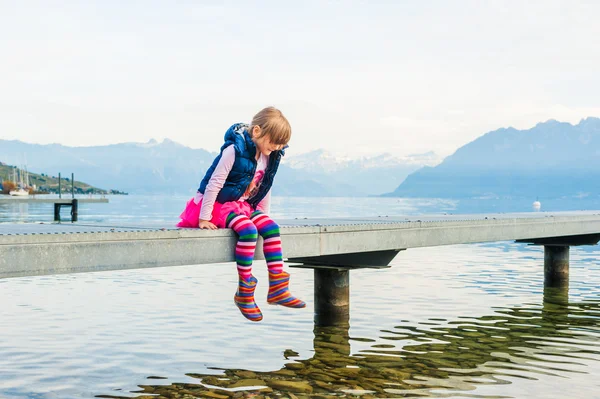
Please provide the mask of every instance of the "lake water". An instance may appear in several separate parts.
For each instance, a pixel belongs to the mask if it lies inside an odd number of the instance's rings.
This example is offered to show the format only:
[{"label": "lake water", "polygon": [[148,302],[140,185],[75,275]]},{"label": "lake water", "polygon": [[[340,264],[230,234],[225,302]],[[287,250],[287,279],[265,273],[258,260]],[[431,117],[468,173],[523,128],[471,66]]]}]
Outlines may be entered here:
[{"label": "lake water", "polygon": [[[264,314],[263,322],[251,323],[242,318],[232,300],[237,278],[234,264],[203,265],[0,280],[0,398],[164,397],[175,398],[212,397],[217,399],[249,397],[296,398],[363,397],[576,398],[600,398],[600,251],[595,247],[571,247],[570,291],[543,288],[543,249],[510,242],[497,243],[413,249],[398,254],[390,269],[351,271],[351,316],[349,329],[313,327],[313,276],[311,270],[291,269],[293,292],[307,302],[306,309],[290,309],[266,305],[267,275],[264,262],[256,262],[254,269],[259,282],[256,299]],[[311,216],[356,216],[530,211],[531,201],[364,198],[273,198],[273,217],[300,218]],[[172,196],[116,196],[107,204],[80,205],[80,222],[123,224],[143,221],[173,224],[187,198]],[[0,221],[52,221],[51,205],[0,205]],[[600,209],[600,201],[589,199],[542,201],[544,210]]]}]

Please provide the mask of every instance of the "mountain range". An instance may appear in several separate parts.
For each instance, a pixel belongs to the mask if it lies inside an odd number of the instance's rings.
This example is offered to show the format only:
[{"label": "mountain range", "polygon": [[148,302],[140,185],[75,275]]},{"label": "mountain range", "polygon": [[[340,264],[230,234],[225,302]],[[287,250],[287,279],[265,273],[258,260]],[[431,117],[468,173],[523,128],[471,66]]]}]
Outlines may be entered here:
[{"label": "mountain range", "polygon": [[[510,127],[489,132],[462,147],[443,160],[433,152],[402,157],[386,154],[360,158],[339,157],[323,149],[297,155],[288,150],[282,162],[273,191],[274,195],[305,196],[370,196],[377,195],[415,197],[465,198],[549,197],[576,196],[600,196],[600,118],[588,117],[575,125],[554,120],[546,121],[526,130],[520,130]],[[193,149],[165,138],[163,142],[129,143],[88,147],[69,147],[58,144],[44,145],[26,143],[14,140],[0,140],[0,161],[18,166],[26,164],[29,171],[54,175],[60,172],[67,176],[74,171],[76,179],[98,187],[134,193],[193,193],[217,153],[201,149]]]},{"label": "mountain range", "polygon": [[470,198],[479,197],[504,197],[555,198],[567,196],[576,196],[580,197],[600,195],[600,118],[589,117],[580,121],[577,125],[551,120],[538,124],[529,130],[519,130],[512,128],[504,128],[489,132],[462,147],[435,167],[425,167],[409,175],[389,196],[420,197]]},{"label": "mountain range", "polygon": [[[192,193],[196,191],[201,179],[217,154],[203,149],[193,149],[165,138],[161,143],[151,139],[148,143],[125,143],[102,146],[72,147],[56,144],[43,145],[26,143],[18,140],[0,140],[0,161],[14,165],[26,165],[29,171],[54,175],[75,173],[75,178],[95,186],[132,193]],[[442,160],[432,153],[399,158],[388,154],[353,159],[336,157],[323,149],[303,154],[293,155],[289,149],[281,164],[273,191],[274,195],[311,196],[360,196],[379,195],[393,190],[410,173],[425,165],[435,165]]]}]

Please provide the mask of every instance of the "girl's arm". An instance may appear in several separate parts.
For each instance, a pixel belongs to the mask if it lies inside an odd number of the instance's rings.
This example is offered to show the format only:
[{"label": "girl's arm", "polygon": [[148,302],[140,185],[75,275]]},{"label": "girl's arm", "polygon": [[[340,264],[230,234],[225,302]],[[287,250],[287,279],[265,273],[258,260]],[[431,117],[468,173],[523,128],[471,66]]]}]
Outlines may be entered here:
[{"label": "girl's arm", "polygon": [[203,196],[202,205],[199,218],[200,220],[209,221],[212,219],[212,211],[218,194],[221,190],[232,168],[235,158],[235,150],[233,144],[223,150],[221,158],[214,171],[208,183]]},{"label": "girl's arm", "polygon": [[267,194],[258,204],[256,208],[257,210],[261,211],[266,214],[269,214],[270,210],[271,189],[270,188]]}]

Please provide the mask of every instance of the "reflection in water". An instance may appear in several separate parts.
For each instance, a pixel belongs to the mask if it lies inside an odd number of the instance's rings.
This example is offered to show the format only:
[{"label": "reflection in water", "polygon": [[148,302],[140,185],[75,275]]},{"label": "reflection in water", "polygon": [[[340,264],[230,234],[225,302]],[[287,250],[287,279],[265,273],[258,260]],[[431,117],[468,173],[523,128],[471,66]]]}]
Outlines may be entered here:
[{"label": "reflection in water", "polygon": [[[298,359],[298,354],[292,349],[286,350],[283,355],[289,362],[280,370],[269,372],[258,372],[236,369],[215,369],[216,374],[188,374],[198,379],[198,384],[176,383],[168,386],[144,385],[139,393],[144,397],[173,398],[207,397],[225,399],[229,397],[270,397],[282,395],[292,398],[341,396],[346,397],[360,396],[364,398],[387,397],[448,397],[462,392],[462,396],[491,398],[508,397],[479,395],[475,392],[465,393],[483,385],[498,384],[509,384],[512,378],[536,379],[540,376],[567,377],[571,373],[586,373],[585,361],[600,360],[600,345],[597,340],[600,324],[600,302],[569,303],[567,289],[547,287],[544,291],[544,304],[509,308],[500,308],[492,315],[448,321],[438,319],[423,323],[418,327],[404,325],[381,331],[380,341],[350,337],[348,328],[332,327],[314,327],[314,356],[308,359]],[[371,348],[351,354],[351,341],[372,341]]]}]

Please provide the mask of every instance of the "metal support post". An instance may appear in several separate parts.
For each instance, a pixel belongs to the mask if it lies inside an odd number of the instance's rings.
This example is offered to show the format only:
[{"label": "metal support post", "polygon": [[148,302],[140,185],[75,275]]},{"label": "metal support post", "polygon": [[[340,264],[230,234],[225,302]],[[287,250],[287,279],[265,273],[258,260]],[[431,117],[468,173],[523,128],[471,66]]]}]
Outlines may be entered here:
[{"label": "metal support post", "polygon": [[76,222],[78,219],[78,200],[76,199],[72,199],[71,210],[71,222]]},{"label": "metal support post", "polygon": [[315,314],[314,320],[316,326],[345,326],[349,325],[349,317],[350,307],[349,290],[350,286],[349,279],[349,270],[322,268],[314,268],[314,292]]},{"label": "metal support post", "polygon": [[54,220],[55,222],[59,222],[60,220],[60,204],[58,203],[54,203]]},{"label": "metal support post", "polygon": [[562,286],[568,286],[569,282],[569,246],[555,245],[544,245],[544,282],[545,286],[553,287]]}]

